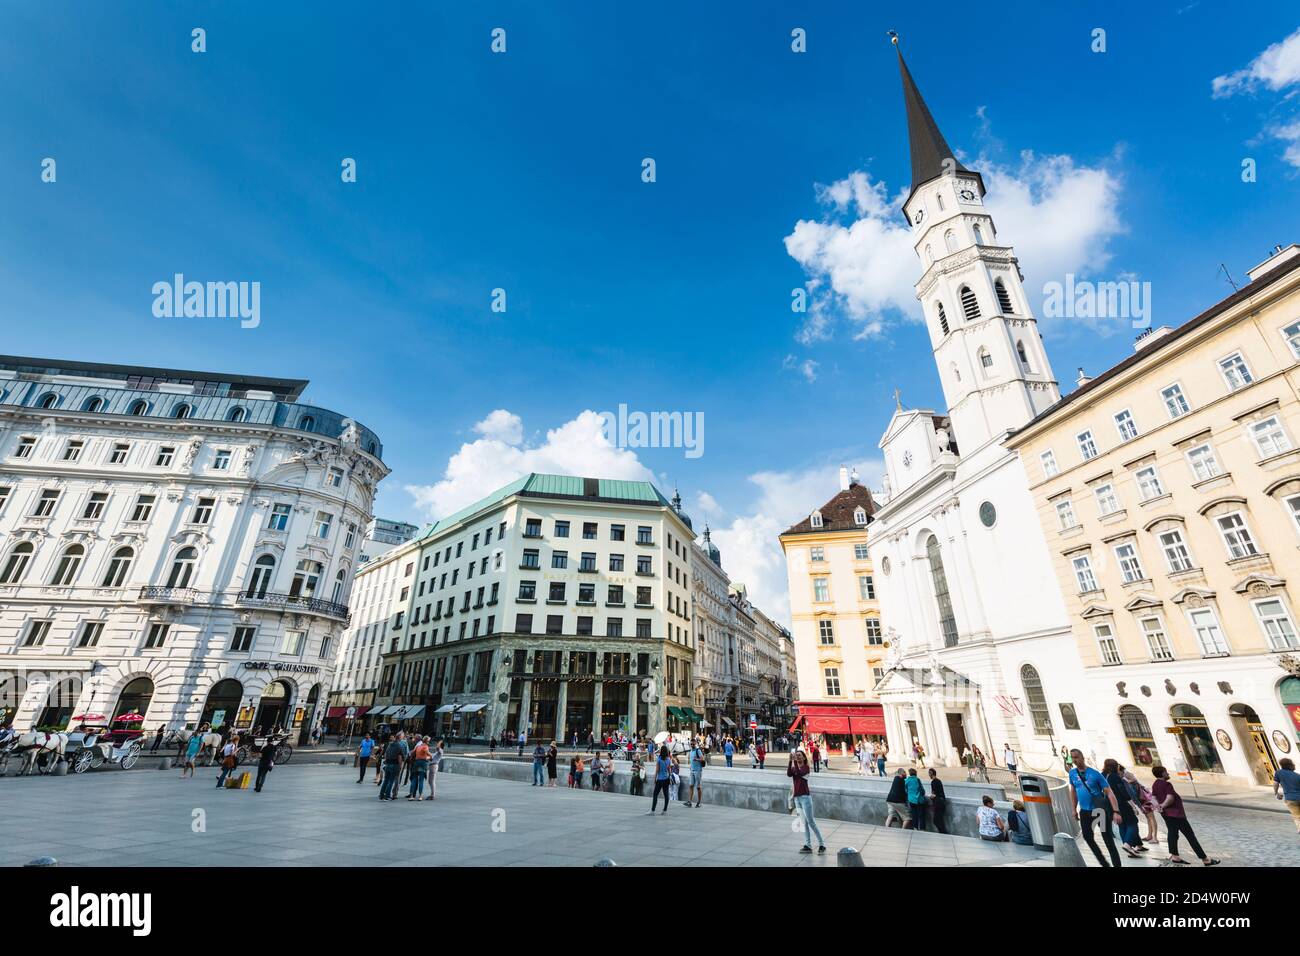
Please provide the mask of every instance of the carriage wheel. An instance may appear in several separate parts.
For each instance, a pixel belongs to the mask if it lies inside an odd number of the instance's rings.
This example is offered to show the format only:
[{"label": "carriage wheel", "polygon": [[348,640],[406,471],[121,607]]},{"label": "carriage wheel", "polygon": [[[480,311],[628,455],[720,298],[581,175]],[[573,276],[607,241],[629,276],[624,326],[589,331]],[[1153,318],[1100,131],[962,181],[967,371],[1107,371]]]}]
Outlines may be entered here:
[{"label": "carriage wheel", "polygon": [[80,774],[85,772],[92,767],[93,759],[93,751],[89,749],[85,749],[78,752],[73,762],[72,768],[74,773]]},{"label": "carriage wheel", "polygon": [[286,763],[290,761],[293,753],[293,749],[288,743],[282,743],[277,746],[275,757],[275,763]]},{"label": "carriage wheel", "polygon": [[245,745],[241,745],[236,749],[235,756],[236,764],[241,765],[247,761],[249,756],[249,748]]},{"label": "carriage wheel", "polygon": [[121,760],[120,765],[123,770],[129,770],[137,763],[142,751],[142,747],[138,744],[134,744],[128,750]]}]

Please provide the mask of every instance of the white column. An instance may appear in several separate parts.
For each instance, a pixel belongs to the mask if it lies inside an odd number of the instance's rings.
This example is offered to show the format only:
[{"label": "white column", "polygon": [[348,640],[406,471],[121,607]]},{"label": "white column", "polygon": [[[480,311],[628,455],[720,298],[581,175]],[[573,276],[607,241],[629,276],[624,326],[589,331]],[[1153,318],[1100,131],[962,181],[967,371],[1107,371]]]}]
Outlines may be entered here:
[{"label": "white column", "polygon": [[[941,696],[937,696],[932,704],[936,720],[939,740],[942,748],[942,763],[946,766],[951,765],[953,758],[953,745],[946,716],[946,710]],[[940,762],[936,758],[936,763]]]}]

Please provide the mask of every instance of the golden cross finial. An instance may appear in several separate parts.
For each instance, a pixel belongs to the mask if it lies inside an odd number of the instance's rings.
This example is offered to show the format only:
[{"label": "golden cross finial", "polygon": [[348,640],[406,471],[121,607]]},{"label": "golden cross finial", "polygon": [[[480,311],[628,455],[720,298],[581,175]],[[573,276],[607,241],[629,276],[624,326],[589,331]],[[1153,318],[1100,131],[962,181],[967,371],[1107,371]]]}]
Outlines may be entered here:
[{"label": "golden cross finial", "polygon": [[902,411],[901,400],[901,391],[897,387],[894,391],[894,398],[895,396],[897,410]]},{"label": "golden cross finial", "polygon": [[891,39],[892,44],[897,47],[899,43],[899,35],[893,30],[889,30],[888,35]]}]

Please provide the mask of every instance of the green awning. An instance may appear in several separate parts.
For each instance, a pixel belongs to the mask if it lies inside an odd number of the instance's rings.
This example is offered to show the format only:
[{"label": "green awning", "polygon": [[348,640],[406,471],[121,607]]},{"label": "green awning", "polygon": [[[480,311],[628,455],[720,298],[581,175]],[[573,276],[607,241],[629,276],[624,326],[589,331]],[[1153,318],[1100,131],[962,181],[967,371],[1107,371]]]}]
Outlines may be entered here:
[{"label": "green awning", "polygon": [[684,713],[682,708],[670,705],[666,708],[671,716],[680,720],[689,720],[690,718]]},{"label": "green awning", "polygon": [[704,717],[692,708],[691,707],[682,708],[683,713],[687,719],[693,722],[699,722],[704,720]]}]

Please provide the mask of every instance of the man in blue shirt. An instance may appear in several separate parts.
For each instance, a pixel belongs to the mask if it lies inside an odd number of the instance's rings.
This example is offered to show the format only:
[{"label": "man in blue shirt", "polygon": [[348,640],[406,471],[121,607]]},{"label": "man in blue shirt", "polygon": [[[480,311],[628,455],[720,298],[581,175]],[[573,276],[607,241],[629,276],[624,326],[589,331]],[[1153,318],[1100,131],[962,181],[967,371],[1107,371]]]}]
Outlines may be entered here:
[{"label": "man in blue shirt", "polygon": [[[1072,799],[1078,819],[1081,825],[1083,838],[1103,867],[1109,865],[1118,869],[1121,864],[1111,828],[1112,815],[1118,813],[1118,803],[1104,776],[1097,770],[1087,767],[1083,753],[1077,748],[1069,751],[1073,765],[1068,774]],[[1092,824],[1095,814],[1100,814],[1100,829],[1111,861],[1108,865],[1097,844]]]},{"label": "man in blue shirt", "polygon": [[357,782],[362,783],[365,776],[366,770],[374,748],[375,743],[372,737],[367,733],[363,738],[359,745],[358,752],[359,776]]},{"label": "man in blue shirt", "polygon": [[1280,769],[1274,773],[1274,791],[1277,798],[1284,801],[1294,820],[1298,832],[1300,832],[1300,773],[1296,773],[1294,762],[1289,758],[1283,758],[1279,761]]},{"label": "man in blue shirt", "polygon": [[734,745],[731,739],[728,737],[724,745],[724,751],[727,767],[733,767],[733,758],[735,751]]},{"label": "man in blue shirt", "polygon": [[383,780],[379,800],[396,800],[396,790],[401,773],[403,765],[409,757],[410,749],[405,740],[405,733],[399,730],[390,740],[384,749],[383,758]]}]

